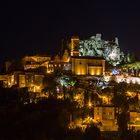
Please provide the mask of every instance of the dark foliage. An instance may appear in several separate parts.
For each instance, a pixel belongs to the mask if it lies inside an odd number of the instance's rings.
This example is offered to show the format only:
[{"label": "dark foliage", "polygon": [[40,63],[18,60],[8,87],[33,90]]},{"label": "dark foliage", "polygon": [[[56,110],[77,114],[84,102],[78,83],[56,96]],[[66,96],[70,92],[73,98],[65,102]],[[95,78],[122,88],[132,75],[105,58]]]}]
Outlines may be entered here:
[{"label": "dark foliage", "polygon": [[83,140],[100,140],[101,138],[101,133],[99,129],[100,128],[98,128],[94,125],[92,125],[87,128],[83,137]]}]

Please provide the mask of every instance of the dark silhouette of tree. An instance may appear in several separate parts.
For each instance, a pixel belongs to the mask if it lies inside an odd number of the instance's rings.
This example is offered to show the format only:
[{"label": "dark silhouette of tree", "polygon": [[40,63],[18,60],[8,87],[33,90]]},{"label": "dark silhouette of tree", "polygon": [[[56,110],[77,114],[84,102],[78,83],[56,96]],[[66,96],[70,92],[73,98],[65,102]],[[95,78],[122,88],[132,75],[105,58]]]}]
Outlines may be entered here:
[{"label": "dark silhouette of tree", "polygon": [[26,87],[22,88],[21,88],[17,91],[19,91],[19,102],[23,103],[27,102],[28,104],[30,101],[30,96],[28,90],[28,88]]},{"label": "dark silhouette of tree", "polygon": [[9,139],[14,140],[18,140],[27,139],[25,140],[31,139],[36,140],[41,139],[39,140],[49,139],[62,140],[67,137],[66,136],[69,122],[70,122],[70,113],[72,104],[70,101],[66,100],[57,100],[53,98],[49,98],[47,99],[45,98],[37,102],[36,104],[32,103],[24,105],[20,105],[20,109],[15,112],[10,106],[9,111],[11,112],[6,112],[7,114],[6,116],[2,118],[1,109],[0,112],[0,124],[2,128],[1,130],[2,134],[0,135],[0,139],[9,140]]},{"label": "dark silhouette of tree", "polygon": [[81,140],[83,135],[83,133],[81,129],[80,128],[77,128],[73,129],[69,129],[67,133],[67,138],[70,140]]},{"label": "dark silhouette of tree", "polygon": [[117,80],[115,75],[112,75],[110,78],[109,82],[109,86],[113,86],[117,85]]},{"label": "dark silhouette of tree", "polygon": [[119,130],[120,134],[123,135],[124,133],[124,136],[127,130],[128,117],[128,113],[129,105],[128,99],[126,95],[128,88],[128,84],[124,82],[122,82],[117,84],[113,87],[114,93],[114,97],[113,95],[112,103],[116,106],[114,107],[118,108],[118,113],[116,114],[118,122]]},{"label": "dark silhouette of tree", "polygon": [[86,128],[83,138],[83,140],[100,140],[101,138],[101,133],[99,129],[100,128],[97,128],[93,123],[92,125]]},{"label": "dark silhouette of tree", "polygon": [[0,87],[0,104],[3,105],[14,104],[18,104],[19,100],[19,93],[18,89],[14,87],[8,88]]},{"label": "dark silhouette of tree", "polygon": [[49,75],[49,76],[44,77],[43,81],[43,85],[44,87],[43,92],[48,92],[50,98],[51,96],[52,98],[52,96],[56,98],[57,98],[57,94],[56,90],[57,82],[55,81],[55,77],[53,75]]},{"label": "dark silhouette of tree", "polygon": [[122,82],[120,83],[119,83],[113,87],[114,93],[114,98],[113,96],[112,102],[115,106],[116,107],[117,107],[126,112],[128,111],[129,106],[126,94],[127,90],[127,85],[128,87],[127,83],[123,82]]},{"label": "dark silhouette of tree", "polygon": [[121,136],[125,136],[127,134],[128,126],[127,128],[128,120],[128,113],[124,112],[120,113],[122,114],[119,114],[117,121],[118,122],[119,130]]}]

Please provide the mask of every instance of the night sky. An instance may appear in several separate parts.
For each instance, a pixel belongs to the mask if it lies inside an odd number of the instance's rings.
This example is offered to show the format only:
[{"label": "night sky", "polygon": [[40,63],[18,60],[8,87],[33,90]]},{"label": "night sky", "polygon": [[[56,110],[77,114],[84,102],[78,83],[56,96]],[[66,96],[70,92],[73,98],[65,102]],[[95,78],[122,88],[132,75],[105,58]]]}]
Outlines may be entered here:
[{"label": "night sky", "polygon": [[134,52],[139,57],[140,47],[140,6],[139,2],[132,1],[133,3],[124,0],[120,1],[110,1],[104,0],[90,1],[86,0],[82,1],[67,1],[69,0],[62,1],[58,0],[57,2],[53,1],[51,2],[47,0],[44,2],[39,1],[15,2],[11,1],[0,4],[0,59],[1,61],[8,58],[17,58],[24,55],[47,54],[54,53],[59,51],[61,44],[61,39],[65,38],[69,38],[73,35],[78,35],[82,39],[87,39],[91,36],[97,33],[101,33],[103,39],[110,40],[114,39],[117,36],[119,39],[120,48],[126,52]]}]

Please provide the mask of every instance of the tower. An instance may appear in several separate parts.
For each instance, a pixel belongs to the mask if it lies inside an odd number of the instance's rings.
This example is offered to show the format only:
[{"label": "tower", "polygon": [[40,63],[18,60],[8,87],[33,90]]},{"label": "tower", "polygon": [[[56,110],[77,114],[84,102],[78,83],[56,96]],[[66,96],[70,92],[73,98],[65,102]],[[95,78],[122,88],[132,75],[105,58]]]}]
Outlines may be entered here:
[{"label": "tower", "polygon": [[79,48],[78,50],[79,42],[79,37],[77,36],[72,36],[71,41],[70,48],[71,52],[71,56],[79,56]]}]

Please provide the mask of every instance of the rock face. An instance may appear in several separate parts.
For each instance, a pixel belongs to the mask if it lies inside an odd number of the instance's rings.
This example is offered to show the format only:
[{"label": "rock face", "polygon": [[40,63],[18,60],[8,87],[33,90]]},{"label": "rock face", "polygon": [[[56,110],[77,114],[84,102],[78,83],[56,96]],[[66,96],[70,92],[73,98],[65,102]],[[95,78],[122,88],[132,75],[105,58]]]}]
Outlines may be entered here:
[{"label": "rock face", "polygon": [[100,57],[104,57],[106,61],[108,61],[111,65],[116,66],[121,63],[121,62],[124,58],[124,55],[122,51],[121,53],[118,42],[118,38],[115,38],[115,41],[106,41],[101,39],[101,34],[96,34],[96,36],[89,37],[91,38],[87,40],[80,40],[79,43],[79,55],[82,56],[91,56]]}]

